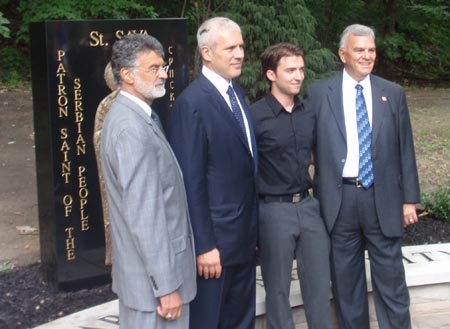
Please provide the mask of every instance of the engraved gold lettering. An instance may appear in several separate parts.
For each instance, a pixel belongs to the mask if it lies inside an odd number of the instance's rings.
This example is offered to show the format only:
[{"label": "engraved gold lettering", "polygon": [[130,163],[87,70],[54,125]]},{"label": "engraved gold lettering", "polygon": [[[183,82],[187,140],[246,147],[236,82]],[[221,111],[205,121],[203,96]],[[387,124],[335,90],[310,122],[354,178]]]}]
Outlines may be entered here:
[{"label": "engraved gold lettering", "polygon": [[61,61],[63,59],[61,58],[65,56],[65,52],[62,50],[58,50],[57,53],[57,61]]},{"label": "engraved gold lettering", "polygon": [[82,101],[76,100],[75,103],[75,111],[83,111],[82,105]]},{"label": "engraved gold lettering", "polygon": [[86,177],[85,175],[86,171],[86,167],[84,166],[79,166],[78,169],[78,195],[80,199],[80,204],[79,208],[80,212],[80,219],[81,231],[85,231],[89,230],[89,216],[86,212],[86,208],[85,207],[88,203],[88,199],[89,191],[87,187]]},{"label": "engraved gold lettering", "polygon": [[83,113],[81,112],[76,112],[75,115],[75,122],[82,122],[83,120]]},{"label": "engraved gold lettering", "polygon": [[61,163],[63,175],[64,175],[64,173],[70,172],[71,168],[71,161],[66,161],[68,162],[63,162]]},{"label": "engraved gold lettering", "polygon": [[70,148],[66,140],[64,140],[62,145],[60,149],[60,151],[66,151],[70,150]]},{"label": "engraved gold lettering", "polygon": [[66,242],[66,246],[67,260],[73,260],[76,258],[75,255],[75,239],[72,233],[73,233],[74,229],[73,227],[67,227],[65,230],[66,234],[67,232]]},{"label": "engraved gold lettering", "polygon": [[56,73],[62,73],[60,72],[66,73],[66,70],[63,64],[64,63],[60,63],[58,66]]},{"label": "engraved gold lettering", "polygon": [[68,98],[64,95],[60,95],[58,98],[58,105],[61,107],[63,107],[67,105],[68,103]]},{"label": "engraved gold lettering", "polygon": [[59,84],[58,87],[58,95],[66,95],[65,89],[66,89],[65,85]]},{"label": "engraved gold lettering", "polygon": [[61,139],[67,139],[68,137],[67,128],[61,128],[60,132],[61,134]]},{"label": "engraved gold lettering", "polygon": [[89,194],[89,192],[87,188],[80,188],[79,191],[79,197],[82,198],[87,198],[87,197]]},{"label": "engraved gold lettering", "polygon": [[84,175],[83,177],[79,177],[79,186],[82,187],[87,187],[86,182],[86,178]]},{"label": "engraved gold lettering", "polygon": [[89,222],[86,220],[82,220],[81,223],[81,231],[85,231],[89,230]]},{"label": "engraved gold lettering", "polygon": [[136,30],[132,29],[134,30],[129,30],[125,32],[124,30],[116,30],[115,35],[118,40],[122,39],[124,35],[127,35],[136,34],[136,33],[148,35],[148,31],[144,29]]},{"label": "engraved gold lettering", "polygon": [[90,41],[89,45],[92,47],[101,46],[105,46],[108,44],[105,44],[104,40],[104,36],[103,34],[98,32],[99,31],[92,31],[90,34]]},{"label": "engraved gold lettering", "polygon": [[65,213],[65,217],[68,217],[72,210],[72,207],[73,199],[71,195],[65,195],[63,198],[63,202]]},{"label": "engraved gold lettering", "polygon": [[122,38],[124,35],[124,31],[122,30],[117,30],[115,34],[116,38],[118,39],[122,39]]}]

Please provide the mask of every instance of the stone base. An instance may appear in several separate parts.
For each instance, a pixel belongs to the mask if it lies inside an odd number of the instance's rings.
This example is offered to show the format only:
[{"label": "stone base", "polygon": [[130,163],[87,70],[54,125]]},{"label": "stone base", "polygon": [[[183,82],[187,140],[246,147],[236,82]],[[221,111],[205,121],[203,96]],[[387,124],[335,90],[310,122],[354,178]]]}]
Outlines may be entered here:
[{"label": "stone base", "polygon": [[[427,245],[404,247],[403,250],[406,278],[411,300],[412,329],[450,329],[450,243],[444,244]],[[37,329],[58,329],[62,328],[73,329],[85,328],[106,329],[118,329],[118,301],[116,300],[62,318],[36,328]],[[303,304],[294,262],[294,269],[292,273],[292,281],[290,301],[293,311],[296,329],[308,329],[304,313]],[[255,329],[265,329],[265,293],[259,269],[257,269],[256,324]],[[372,294],[372,288],[370,280],[370,270],[368,260],[366,266],[369,295],[369,308],[371,323],[370,329],[378,329]]]}]

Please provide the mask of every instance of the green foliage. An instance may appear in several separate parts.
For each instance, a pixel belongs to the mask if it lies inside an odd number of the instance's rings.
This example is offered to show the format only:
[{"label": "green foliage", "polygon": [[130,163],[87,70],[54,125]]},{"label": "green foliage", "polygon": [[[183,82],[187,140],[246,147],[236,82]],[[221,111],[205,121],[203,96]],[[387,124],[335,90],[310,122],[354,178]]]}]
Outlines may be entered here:
[{"label": "green foliage", "polygon": [[5,261],[7,262],[0,263],[0,272],[2,272],[10,270],[14,268],[14,263],[13,263],[10,261]]},{"label": "green foliage", "polygon": [[20,0],[18,10],[23,13],[22,23],[18,31],[16,38],[16,42],[24,41],[28,43],[28,31],[30,22],[49,20],[68,20],[91,19],[117,19],[140,18],[156,18],[157,15],[153,7],[143,4],[147,1],[121,0],[108,1],[106,0],[68,0],[64,1],[56,0],[48,0],[40,2],[34,1]]},{"label": "green foliage", "polygon": [[378,63],[375,68],[377,73],[393,79],[404,78],[414,81],[440,79],[446,80],[450,79],[450,22],[449,0],[422,0],[418,1],[402,0],[305,0],[306,5],[317,21],[317,36],[322,45],[330,49],[334,54],[337,50],[340,34],[346,26],[356,23],[364,24],[374,28],[377,36],[377,48]]},{"label": "green foliage", "polygon": [[429,78],[427,79],[449,77],[450,65],[450,26],[448,23],[450,19],[449,7],[447,6],[416,4],[402,1],[402,5],[397,8],[397,16],[404,18],[398,20],[396,31],[381,37],[378,41],[379,48],[382,52],[384,56],[383,61],[391,70],[400,71],[404,75],[408,75],[412,78]]},{"label": "green foliage", "polygon": [[0,84],[10,88],[18,87],[23,85],[24,81],[30,80],[30,63],[29,58],[17,49],[9,47],[5,47],[0,50]]},{"label": "green foliage", "polygon": [[435,191],[430,193],[422,193],[422,203],[429,215],[437,219],[441,219],[445,221],[450,223],[450,183],[447,183],[447,185],[439,188]]},{"label": "green foliage", "polygon": [[5,38],[9,38],[10,36],[10,32],[9,28],[4,25],[8,25],[10,23],[8,19],[4,17],[2,12],[0,12],[0,36],[4,37]]},{"label": "green foliage", "polygon": [[306,79],[310,82],[321,78],[333,69],[336,63],[336,58],[328,49],[322,48],[316,38],[315,31],[316,22],[314,18],[306,7],[304,0],[288,0],[276,2],[268,0],[253,1],[247,0],[230,0],[219,14],[229,17],[239,23],[243,31],[246,53],[245,64],[239,81],[245,89],[251,103],[268,91],[269,85],[261,73],[260,54],[270,45],[280,42],[292,42],[306,51]]}]

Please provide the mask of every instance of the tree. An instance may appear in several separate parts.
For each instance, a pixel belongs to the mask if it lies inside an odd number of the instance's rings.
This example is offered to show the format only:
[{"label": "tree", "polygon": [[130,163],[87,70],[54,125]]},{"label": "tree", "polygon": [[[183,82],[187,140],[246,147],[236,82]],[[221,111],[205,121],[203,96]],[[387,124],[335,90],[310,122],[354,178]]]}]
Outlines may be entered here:
[{"label": "tree", "polygon": [[9,20],[4,17],[2,12],[0,12],[0,36],[4,37],[5,38],[9,38],[10,36],[10,31],[8,27],[4,25],[8,25],[10,23]]},{"label": "tree", "polygon": [[448,24],[450,17],[448,0],[376,0],[372,1],[358,0],[305,0],[307,6],[318,22],[317,29],[318,40],[326,47],[336,52],[338,47],[339,35],[347,25],[359,23],[374,27],[376,34],[378,63],[374,69],[380,75],[398,80],[408,79],[415,81],[450,81],[450,25]]},{"label": "tree", "polygon": [[24,41],[28,44],[28,29],[31,22],[37,21],[50,20],[102,19],[121,19],[145,17],[146,18],[156,18],[157,14],[152,6],[142,4],[146,1],[122,0],[107,1],[103,0],[69,0],[65,1],[55,0],[48,0],[40,2],[21,0],[17,9],[23,14],[22,23],[17,33],[16,42]]},{"label": "tree", "polygon": [[305,60],[307,84],[328,75],[336,66],[336,57],[328,49],[322,48],[315,35],[316,21],[306,7],[304,0],[288,0],[276,2],[268,0],[253,1],[247,0],[230,0],[223,11],[218,13],[229,17],[241,25],[244,37],[246,54],[245,64],[239,81],[245,89],[250,100],[253,101],[267,92],[269,86],[262,74],[260,63],[260,55],[269,45],[280,42],[290,42],[297,45],[305,50],[306,56]]}]

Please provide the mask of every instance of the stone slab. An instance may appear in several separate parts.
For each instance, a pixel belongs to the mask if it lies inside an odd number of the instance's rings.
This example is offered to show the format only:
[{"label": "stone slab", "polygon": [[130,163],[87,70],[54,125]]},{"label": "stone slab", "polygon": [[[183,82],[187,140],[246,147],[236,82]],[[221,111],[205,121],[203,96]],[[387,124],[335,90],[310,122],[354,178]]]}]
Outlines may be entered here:
[{"label": "stone slab", "polygon": [[[430,245],[403,247],[404,261],[407,281],[411,298],[411,314],[414,329],[450,329],[450,243]],[[77,329],[85,328],[96,329],[118,329],[118,302],[116,300],[62,318],[35,328],[39,329],[54,329],[58,328]],[[295,269],[292,275],[293,279],[291,290],[291,305],[293,309],[296,329],[307,328],[302,305],[303,304]],[[265,315],[264,289],[259,269],[257,270],[256,329],[265,329],[264,313]],[[371,329],[378,328],[372,299],[370,295]],[[369,280],[369,291],[371,291],[370,280]]]}]

